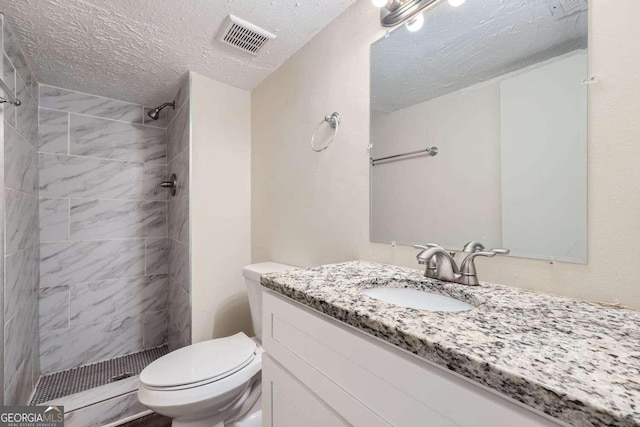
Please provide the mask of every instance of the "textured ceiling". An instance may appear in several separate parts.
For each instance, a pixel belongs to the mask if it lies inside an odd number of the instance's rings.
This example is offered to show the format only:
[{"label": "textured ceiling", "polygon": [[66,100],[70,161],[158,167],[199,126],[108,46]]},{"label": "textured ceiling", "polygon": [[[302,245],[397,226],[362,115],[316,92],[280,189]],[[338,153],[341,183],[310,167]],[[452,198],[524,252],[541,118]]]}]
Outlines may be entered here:
[{"label": "textured ceiling", "polygon": [[559,0],[468,0],[458,8],[451,8],[447,2],[442,2],[426,12],[424,26],[419,32],[412,33],[401,27],[372,46],[371,61],[372,109],[375,115],[387,113],[425,101],[563,54],[587,46],[587,21],[586,0],[583,11],[566,16],[554,15],[552,7],[560,8]]},{"label": "textured ceiling", "polygon": [[[21,39],[26,54],[39,81],[43,83],[148,105],[156,105],[171,98],[185,72],[190,70],[240,88],[252,89],[356,0],[132,0],[0,0],[0,9],[14,26]],[[278,35],[255,57],[234,50],[214,40],[220,25],[228,14],[233,14]]]}]

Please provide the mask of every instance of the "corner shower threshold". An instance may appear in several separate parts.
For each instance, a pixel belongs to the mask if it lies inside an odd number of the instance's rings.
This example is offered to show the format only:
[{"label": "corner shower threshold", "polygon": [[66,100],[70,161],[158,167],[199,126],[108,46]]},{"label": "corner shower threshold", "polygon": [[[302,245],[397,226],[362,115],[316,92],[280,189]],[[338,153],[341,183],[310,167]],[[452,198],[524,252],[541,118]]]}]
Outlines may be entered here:
[{"label": "corner shower threshold", "polygon": [[137,377],[144,368],[153,361],[169,352],[167,345],[128,355],[43,376],[39,380],[30,405],[36,405],[47,402],[64,405],[66,411],[86,406],[105,399],[137,389]]}]

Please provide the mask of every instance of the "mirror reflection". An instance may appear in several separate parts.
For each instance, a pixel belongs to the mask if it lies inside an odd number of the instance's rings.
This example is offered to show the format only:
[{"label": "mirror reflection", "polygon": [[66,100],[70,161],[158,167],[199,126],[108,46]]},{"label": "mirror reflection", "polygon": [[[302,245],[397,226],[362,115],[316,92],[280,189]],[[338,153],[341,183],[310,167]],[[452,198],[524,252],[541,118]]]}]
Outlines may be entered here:
[{"label": "mirror reflection", "polygon": [[434,242],[453,250],[460,250],[469,241],[482,242],[486,248],[502,247],[511,249],[512,256],[581,263],[587,262],[587,90],[588,86],[587,29],[587,0],[468,0],[456,9],[441,1],[424,12],[424,26],[415,33],[402,26],[371,46],[371,240],[377,242],[407,244]]}]

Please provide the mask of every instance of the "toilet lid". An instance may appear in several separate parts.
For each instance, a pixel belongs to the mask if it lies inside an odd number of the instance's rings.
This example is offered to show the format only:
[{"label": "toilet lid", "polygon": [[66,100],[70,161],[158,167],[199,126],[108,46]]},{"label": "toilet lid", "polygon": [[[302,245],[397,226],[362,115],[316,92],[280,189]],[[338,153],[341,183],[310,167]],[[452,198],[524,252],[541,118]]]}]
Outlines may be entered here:
[{"label": "toilet lid", "polygon": [[218,379],[223,378],[237,371],[246,365],[255,355],[257,344],[243,333],[239,333],[233,336],[206,341],[188,346],[172,352],[154,361],[142,371],[139,378],[142,383],[151,387],[164,388],[182,386],[202,382],[212,382]]}]

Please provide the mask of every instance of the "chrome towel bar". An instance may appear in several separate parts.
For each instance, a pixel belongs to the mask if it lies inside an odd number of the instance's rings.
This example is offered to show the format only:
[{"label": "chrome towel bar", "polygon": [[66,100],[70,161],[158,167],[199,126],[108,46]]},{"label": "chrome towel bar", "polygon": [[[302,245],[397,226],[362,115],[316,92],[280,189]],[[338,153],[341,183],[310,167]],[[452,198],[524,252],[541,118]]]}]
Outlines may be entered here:
[{"label": "chrome towel bar", "polygon": [[371,158],[371,165],[374,166],[379,162],[381,162],[396,159],[400,160],[405,157],[413,156],[421,154],[427,154],[432,157],[438,154],[438,147],[428,147],[428,148],[420,150],[413,151],[400,154],[383,157],[375,159]]}]

